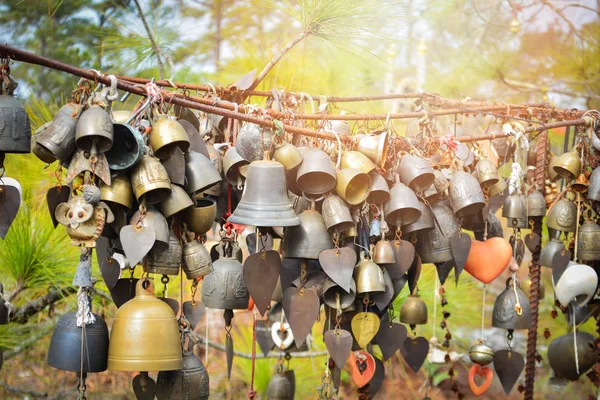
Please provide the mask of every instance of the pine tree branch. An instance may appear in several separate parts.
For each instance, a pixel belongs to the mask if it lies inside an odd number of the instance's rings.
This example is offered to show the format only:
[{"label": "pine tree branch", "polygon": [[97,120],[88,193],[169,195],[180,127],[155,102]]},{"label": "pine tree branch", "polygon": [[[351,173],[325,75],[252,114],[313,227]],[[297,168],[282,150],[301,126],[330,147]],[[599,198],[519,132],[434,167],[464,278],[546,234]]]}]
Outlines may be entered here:
[{"label": "pine tree branch", "polygon": [[566,22],[570,29],[572,33],[576,35],[581,41],[585,41],[585,40],[579,31],[575,26],[570,19],[568,19],[564,12],[560,9],[558,8],[548,0],[540,0],[541,3],[548,7],[556,13],[560,18]]},{"label": "pine tree branch", "polygon": [[51,289],[46,295],[15,309],[11,315],[10,322],[24,324],[32,316],[43,310],[49,305],[59,301],[76,293],[76,289],[72,287],[64,287],[66,288]]},{"label": "pine tree branch", "polygon": [[134,3],[138,12],[140,18],[146,31],[148,38],[150,41],[154,51],[156,55],[159,73],[159,78],[164,80],[164,66],[160,57],[163,53],[161,49],[156,42],[147,22],[141,7],[138,0],[134,0]]}]

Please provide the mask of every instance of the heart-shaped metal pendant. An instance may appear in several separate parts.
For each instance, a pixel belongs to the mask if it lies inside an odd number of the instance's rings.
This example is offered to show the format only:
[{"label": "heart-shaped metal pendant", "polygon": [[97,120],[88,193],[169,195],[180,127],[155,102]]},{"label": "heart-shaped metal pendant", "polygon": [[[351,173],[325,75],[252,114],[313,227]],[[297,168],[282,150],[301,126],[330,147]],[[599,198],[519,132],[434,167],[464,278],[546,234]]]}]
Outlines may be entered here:
[{"label": "heart-shaped metal pendant", "polygon": [[15,179],[4,177],[0,182],[0,238],[4,239],[6,236],[11,225],[16,217],[22,201],[22,190],[20,184]]},{"label": "heart-shaped metal pendant", "polygon": [[138,264],[148,253],[154,245],[156,237],[155,231],[149,227],[137,227],[133,225],[127,225],[120,230],[120,241],[124,252],[131,265],[134,266]]},{"label": "heart-shaped metal pendant", "polygon": [[291,346],[294,341],[294,336],[289,324],[284,322],[285,323],[277,322],[273,323],[270,330],[272,340],[275,346],[282,350],[285,350]]},{"label": "heart-shaped metal pendant", "polygon": [[446,280],[449,275],[449,274],[455,266],[455,262],[454,260],[450,260],[445,262],[439,263],[435,263],[439,280],[441,285],[444,285]]},{"label": "heart-shaped metal pendant", "polygon": [[194,329],[201,319],[206,312],[206,308],[204,304],[200,302],[184,301],[182,308],[182,312],[186,319],[190,322],[192,331]]},{"label": "heart-shaped metal pendant", "polygon": [[524,357],[515,351],[507,350],[500,350],[495,353],[493,361],[494,367],[505,392],[507,396],[511,391],[514,385],[518,379],[525,365]]},{"label": "heart-shaped metal pendant", "polygon": [[352,349],[353,339],[351,333],[343,329],[332,329],[324,333],[324,341],[331,358],[339,368],[343,368],[349,356]]},{"label": "heart-shaped metal pendant", "polygon": [[375,374],[376,366],[374,358],[372,355],[364,351],[355,351],[351,353],[349,358],[351,375],[356,385],[361,388],[367,385],[371,380]]},{"label": "heart-shaped metal pendant", "polygon": [[53,187],[49,189],[46,195],[47,202],[48,208],[54,227],[57,228],[58,222],[55,216],[55,211],[58,205],[58,204],[69,201],[71,191],[70,187],[65,185],[66,186]]},{"label": "heart-shaped metal pendant", "polygon": [[110,291],[111,296],[115,305],[119,308],[124,304],[135,297],[136,287],[138,280],[137,278],[123,278],[118,280],[114,287]]},{"label": "heart-shaped metal pendant", "polygon": [[571,252],[565,248],[563,251],[557,252],[554,256],[552,260],[552,274],[554,283],[557,283],[564,272],[567,268],[570,260],[571,260]]},{"label": "heart-shaped metal pendant", "polygon": [[365,348],[376,335],[380,327],[380,319],[376,314],[369,312],[360,312],[354,316],[351,322],[352,332],[356,341],[360,348]]},{"label": "heart-shaped metal pendant", "polygon": [[415,256],[411,266],[407,273],[408,275],[408,282],[410,293],[413,293],[418,281],[420,277],[422,265],[420,257],[417,253]]},{"label": "heart-shaped metal pendant", "polygon": [[291,287],[284,290],[282,303],[283,309],[287,320],[294,335],[294,339],[297,346],[300,347],[310,332],[319,315],[320,305],[319,299],[314,291],[304,288],[299,288]]},{"label": "heart-shaped metal pendant", "polygon": [[429,351],[429,342],[423,337],[417,337],[415,338],[407,337],[404,342],[402,347],[400,349],[401,354],[405,361],[412,370],[416,373],[420,369],[424,362],[426,358]]},{"label": "heart-shaped metal pendant", "polygon": [[154,400],[156,395],[157,390],[157,386],[155,381],[147,375],[146,371],[135,376],[132,382],[133,390],[137,400]]},{"label": "heart-shaped metal pendant", "polygon": [[374,398],[381,387],[385,378],[385,366],[382,360],[374,356],[373,355],[374,359],[376,368],[375,367],[375,372],[372,378],[369,382],[369,392],[370,398]]},{"label": "heart-shaped metal pendant", "polygon": [[541,237],[536,233],[530,232],[529,234],[525,235],[525,237],[524,241],[526,246],[530,252],[535,253],[535,252],[540,250],[541,244]]},{"label": "heart-shaped metal pendant", "polygon": [[170,298],[163,297],[159,297],[159,299],[169,305],[173,311],[176,317],[179,313],[179,310],[180,306],[178,301],[174,299]]},{"label": "heart-shaped metal pendant", "polygon": [[319,253],[319,263],[326,274],[338,285],[347,292],[350,292],[350,288],[352,280],[353,273],[357,260],[356,254],[352,249],[344,247],[345,248],[339,248],[324,250]]},{"label": "heart-shaped metal pendant", "polygon": [[185,185],[185,158],[183,153],[179,147],[174,146],[165,154],[165,158],[161,160],[161,162],[167,172],[168,175],[171,182],[178,185],[183,186]]},{"label": "heart-shaped metal pendant", "polygon": [[96,255],[98,264],[104,281],[108,289],[112,290],[121,276],[121,269],[119,263],[114,260],[109,250],[111,246],[109,239],[101,236],[96,240]]},{"label": "heart-shaped metal pendant", "polygon": [[256,339],[259,346],[264,355],[267,356],[275,344],[272,338],[271,329],[268,325],[266,320],[256,320]]},{"label": "heart-shaped metal pendant", "polygon": [[455,274],[456,284],[458,283],[459,277],[464,268],[464,266],[468,257],[471,246],[471,240],[470,236],[462,232],[460,232],[451,238],[451,248],[454,260]]},{"label": "heart-shaped metal pendant", "polygon": [[373,342],[379,345],[384,360],[387,360],[400,349],[407,337],[407,330],[405,326],[397,323],[389,323],[389,317],[382,318],[379,330],[373,340]]},{"label": "heart-shaped metal pendant", "polygon": [[410,269],[415,257],[415,251],[414,247],[410,242],[403,240],[394,240],[391,244],[395,257],[396,263],[387,265],[387,269],[392,279],[399,279]]},{"label": "heart-shaped metal pendant", "polygon": [[248,290],[260,314],[264,315],[270,304],[272,296],[280,276],[280,271],[281,259],[279,255],[276,251],[271,250],[263,251],[250,255],[245,261],[243,265],[243,278],[246,284]]}]

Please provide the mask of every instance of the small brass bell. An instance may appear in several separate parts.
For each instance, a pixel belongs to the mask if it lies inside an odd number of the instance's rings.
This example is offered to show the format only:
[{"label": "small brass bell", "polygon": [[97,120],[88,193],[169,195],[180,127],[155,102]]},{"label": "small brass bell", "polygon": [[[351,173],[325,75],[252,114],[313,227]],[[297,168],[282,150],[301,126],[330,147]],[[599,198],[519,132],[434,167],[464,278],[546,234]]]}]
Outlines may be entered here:
[{"label": "small brass bell", "polygon": [[113,124],[113,144],[110,150],[105,153],[110,170],[119,171],[128,169],[139,162],[143,154],[145,145],[144,140],[140,132],[135,128],[126,124]]},{"label": "small brass bell", "polygon": [[385,283],[382,270],[377,264],[370,259],[366,258],[364,251],[360,252],[360,259],[357,265],[355,266],[353,274],[356,287],[357,294],[380,292],[385,292]]},{"label": "small brass bell", "polygon": [[[531,298],[531,287],[532,281],[530,276],[529,276],[521,283],[521,287],[527,298]],[[545,298],[545,284],[544,286],[543,281],[540,277],[539,282],[539,290],[538,292],[539,300],[541,300]]]},{"label": "small brass bell", "polygon": [[246,182],[241,200],[227,221],[231,223],[265,227],[274,226],[292,226],[300,224],[300,220],[293,210],[287,191],[284,166],[275,161],[255,161],[250,164],[247,174]]},{"label": "small brass bell", "polygon": [[[107,368],[107,362],[109,343],[109,335],[108,328],[104,320],[99,315],[93,314],[96,321],[85,326],[85,335],[82,335],[82,327],[77,327],[77,319],[76,312],[68,312],[60,317],[54,329],[49,347],[47,359],[48,365],[58,369],[75,372],[93,373],[105,371]],[[83,347],[84,355],[81,354],[82,348],[82,338],[84,342]]]},{"label": "small brass bell", "polygon": [[286,229],[283,241],[284,258],[297,258],[318,259],[321,251],[333,248],[333,244],[330,237],[321,214],[315,210],[313,205],[311,209],[303,211],[299,216],[300,224],[296,226],[291,226]]},{"label": "small brass bell", "polygon": [[88,152],[93,152],[94,146],[97,153],[103,153],[111,149],[113,142],[113,124],[110,116],[104,108],[95,105],[90,107],[81,114],[76,126],[76,144],[78,148]]},{"label": "small brass bell", "polygon": [[217,205],[214,199],[207,197],[196,198],[194,206],[186,209],[183,213],[183,218],[188,227],[188,229],[199,235],[202,235],[206,233],[212,228],[217,212]]},{"label": "small brass bell", "polygon": [[54,119],[48,126],[48,128],[35,135],[35,140],[38,146],[42,147],[45,151],[50,153],[56,159],[63,161],[69,160],[75,149],[75,135],[77,120],[73,117],[77,115],[81,107],[78,103],[68,103],[59,110]]},{"label": "small brass bell", "polygon": [[344,309],[352,305],[356,297],[356,285],[353,279],[352,281],[351,279],[350,290],[348,293],[329,278],[326,279],[323,285],[323,300],[326,305],[334,310],[336,310],[338,306],[342,309]]},{"label": "small brass bell", "polygon": [[389,143],[388,142],[388,131],[377,131],[381,134],[376,135],[374,131],[373,134],[364,136],[359,140],[358,151],[367,156],[380,168],[384,166],[387,156]]},{"label": "small brass bell", "polygon": [[167,172],[162,164],[155,158],[145,154],[140,161],[134,167],[130,176],[132,186],[137,200],[142,202],[142,197],[148,205],[160,203],[168,197],[171,191],[171,183]]},{"label": "small brass bell", "polygon": [[373,254],[373,261],[378,264],[395,264],[396,260],[395,254],[390,241],[382,239],[376,243],[375,248]]},{"label": "small brass bell", "polygon": [[502,216],[507,218],[507,226],[509,227],[524,228],[528,227],[526,199],[524,195],[512,194],[506,198],[503,208],[502,212]]},{"label": "small brass bell", "polygon": [[593,261],[600,260],[600,226],[596,223],[588,219],[579,229],[577,238],[578,254],[578,259],[582,261]]},{"label": "small brass bell", "polygon": [[245,123],[240,129],[239,133],[236,140],[235,147],[240,156],[249,162],[262,160],[264,156],[264,152],[271,148],[273,140],[273,134],[271,128],[265,128],[256,124],[250,123]]},{"label": "small brass bell", "polygon": [[335,167],[328,154],[321,150],[317,149],[309,149],[304,155],[304,160],[297,173],[296,182],[298,189],[307,194],[316,195],[326,193],[333,189],[336,185],[336,174]]},{"label": "small brass bell", "polygon": [[268,384],[267,391],[267,399],[272,400],[294,400],[294,385],[286,375],[282,372],[276,372],[270,380]]},{"label": "small brass bell", "polygon": [[428,318],[428,314],[427,307],[424,301],[419,297],[415,295],[410,295],[404,302],[401,307],[400,312],[400,322],[410,325],[411,327],[417,325],[423,325],[427,323]]},{"label": "small brass bell", "polygon": [[571,189],[576,192],[579,193],[583,193],[587,192],[589,184],[589,181],[585,175],[586,174],[580,173],[577,177],[577,179],[571,185]]},{"label": "small brass bell", "polygon": [[150,251],[146,257],[143,266],[144,273],[155,274],[176,276],[179,275],[180,267],[182,260],[182,247],[179,239],[172,230],[169,237],[169,248],[165,251]]},{"label": "small brass bell", "polygon": [[398,169],[401,182],[417,192],[422,192],[431,186],[435,182],[435,177],[432,166],[425,160],[417,156],[411,154],[405,154],[402,158]]},{"label": "small brass bell", "polygon": [[459,224],[454,214],[446,202],[439,202],[432,206],[433,212],[440,226],[436,224],[433,230],[423,230],[417,233],[417,243],[415,249],[421,258],[423,263],[439,263],[453,260],[453,256],[450,241],[453,235],[457,233],[459,229]]},{"label": "small brass bell", "polygon": [[194,202],[182,187],[171,183],[171,192],[169,196],[157,206],[159,209],[166,218],[170,218],[172,216],[185,210],[190,207],[194,206]]},{"label": "small brass bell", "polygon": [[[169,248],[170,236],[170,232],[168,223],[165,217],[159,211],[152,207],[149,206],[141,222],[142,227],[146,227],[154,230],[156,239],[152,248],[152,251],[158,252],[165,251]],[[129,224],[135,226],[140,219],[139,209],[132,217]]]},{"label": "small brass bell", "polygon": [[557,201],[549,211],[546,220],[546,224],[548,228],[563,232],[575,232],[577,225],[577,208],[574,202],[568,200],[563,198]]},{"label": "small brass bell", "polygon": [[183,126],[177,121],[168,117],[167,115],[161,113],[153,125],[149,137],[149,144],[157,158],[164,158],[173,147],[179,147],[182,152],[187,152],[189,148],[190,144],[189,138]]},{"label": "small brass bell", "polygon": [[182,267],[187,279],[191,280],[205,276],[214,271],[214,268],[208,250],[200,243],[197,240],[188,238],[187,234],[182,235],[184,243],[183,246],[183,260]]},{"label": "small brass bell", "polygon": [[210,308],[231,310],[236,309],[247,309],[249,301],[249,294],[245,283],[243,279],[243,267],[237,258],[237,254],[242,251],[236,241],[217,244],[216,249],[220,257],[213,264],[213,271],[204,277],[202,285],[202,302],[206,307]]},{"label": "small brass bell", "polygon": [[563,177],[570,181],[574,179],[581,173],[581,159],[579,155],[576,150],[572,150],[572,151],[564,153],[560,156],[558,158],[555,165],[553,167],[554,171],[558,176]]},{"label": "small brass bell", "polygon": [[470,348],[469,353],[470,358],[473,363],[483,366],[490,364],[493,360],[494,352],[493,348],[485,343],[477,343]]},{"label": "small brass bell", "polygon": [[596,167],[592,172],[589,179],[589,183],[587,193],[587,199],[589,200],[600,201],[600,168]]},{"label": "small brass bell", "polygon": [[[598,362],[599,353],[593,336],[586,332],[577,331],[575,334],[571,333],[566,334],[557,338],[551,342],[548,348],[548,361],[557,376],[571,380],[576,380],[583,375]],[[577,351],[577,358],[575,352],[575,351]],[[573,336],[576,335],[576,340]]]},{"label": "small brass bell", "polygon": [[111,178],[111,185],[109,186],[102,182],[100,184],[101,200],[107,203],[111,207],[116,205],[125,209],[130,209],[133,205],[134,197],[130,179],[125,175],[113,175]]},{"label": "small brass bell", "polygon": [[[194,194],[202,192],[213,186],[221,181],[221,176],[219,171],[215,167],[213,162],[199,153],[191,151],[184,155],[186,164],[185,168],[186,186],[186,191],[190,194]],[[221,169],[222,167],[222,161],[219,156],[218,162],[221,163]]]},{"label": "small brass bell", "polygon": [[368,195],[369,195],[371,182],[369,175],[354,168],[346,168],[337,172],[336,183],[336,193],[350,205],[357,205],[365,201]]},{"label": "small brass bell", "polygon": [[390,199],[384,206],[386,222],[391,225],[400,226],[410,224],[416,221],[421,217],[421,213],[418,199],[413,191],[405,185],[401,183],[396,183],[390,192]]},{"label": "small brass bell", "polygon": [[385,204],[389,200],[390,196],[390,190],[387,182],[384,177],[379,174],[373,172],[370,174],[371,182],[371,189],[367,198],[367,203],[372,204]]},{"label": "small brass bell", "polygon": [[489,197],[492,197],[502,193],[507,189],[507,185],[505,179],[501,177],[497,183],[489,188]]},{"label": "small brass bell", "polygon": [[456,171],[453,175],[450,181],[449,194],[451,206],[454,213],[459,217],[463,217],[467,215],[472,214],[482,209],[485,205],[485,199],[481,187],[477,181],[473,176],[462,171]]},{"label": "small brass bell", "polygon": [[532,191],[527,197],[527,214],[528,218],[544,217],[546,214],[546,202],[544,197],[542,193],[538,191]]},{"label": "small brass bell", "polygon": [[406,234],[415,233],[421,231],[434,229],[435,225],[434,223],[433,214],[429,206],[425,205],[423,202],[419,201],[419,209],[421,212],[421,217],[417,220],[411,224],[406,225],[402,226],[402,232]]},{"label": "small brass bell", "polygon": [[280,145],[276,146],[274,153],[274,159],[282,164],[287,172],[296,169],[300,166],[303,161],[303,155],[297,147],[289,143],[285,142]]},{"label": "small brass bell", "polygon": [[228,183],[237,188],[242,188],[245,177],[245,173],[247,169],[248,162],[239,155],[234,147],[227,149],[223,158],[223,171]]},{"label": "small brass bell", "polygon": [[483,187],[490,187],[498,183],[500,179],[497,169],[493,162],[488,159],[483,158],[479,160],[475,167],[475,175],[479,183]]},{"label": "small brass bell", "polygon": [[347,151],[342,153],[340,166],[342,169],[347,168],[354,168],[359,170],[364,173],[369,174],[376,170],[376,165],[368,157],[361,153],[357,151]]},{"label": "small brass bell", "polygon": [[200,359],[192,352],[184,350],[182,360],[183,365],[182,369],[174,371],[160,371],[157,378],[157,389],[156,396],[158,400],[184,399],[191,400],[208,400],[210,392],[209,383],[209,376],[204,365]]},{"label": "small brass bell", "polygon": [[114,318],[110,336],[108,355],[108,369],[116,371],[165,371],[182,369],[182,353],[179,327],[173,311],[169,305],[155,297],[152,282],[148,279],[140,279],[136,285],[136,296],[124,304],[118,309]]},{"label": "small brass bell", "polygon": [[330,232],[341,232],[347,229],[354,227],[354,223],[348,206],[339,196],[333,195],[329,195],[324,199],[322,206],[322,214],[325,225]]},{"label": "small brass bell", "polygon": [[12,96],[12,91],[7,94],[0,94],[0,153],[29,153],[31,150],[31,129],[29,117],[25,109],[19,101]]},{"label": "small brass bell", "polygon": [[540,254],[540,266],[551,268],[553,261],[555,255],[560,252],[564,250],[564,243],[557,238],[552,237],[551,239],[542,250]]},{"label": "small brass bell", "polygon": [[506,288],[497,298],[494,305],[492,319],[492,326],[498,328],[512,330],[531,329],[531,310],[529,301],[524,293],[520,288],[518,282],[513,281],[513,277],[506,280]]}]

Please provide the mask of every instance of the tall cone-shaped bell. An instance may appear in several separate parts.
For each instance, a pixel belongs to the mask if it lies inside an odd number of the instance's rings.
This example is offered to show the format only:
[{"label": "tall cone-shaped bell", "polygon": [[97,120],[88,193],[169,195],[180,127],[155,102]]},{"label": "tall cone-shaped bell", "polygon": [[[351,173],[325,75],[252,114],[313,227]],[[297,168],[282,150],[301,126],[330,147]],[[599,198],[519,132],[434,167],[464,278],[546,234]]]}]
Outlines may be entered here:
[{"label": "tall cone-shaped bell", "polygon": [[450,200],[453,212],[459,217],[463,217],[467,215],[472,214],[482,209],[486,204],[483,192],[479,183],[473,176],[462,171],[456,171],[453,175],[450,181]]},{"label": "tall cone-shaped bell", "polygon": [[333,244],[327,230],[325,223],[321,214],[313,209],[309,209],[302,212],[299,217],[300,223],[299,225],[288,228],[285,232],[283,244],[285,258],[297,258],[318,259],[320,251],[333,248]]},{"label": "tall cone-shaped bell", "polygon": [[[171,307],[166,303],[157,299],[153,293],[153,286],[150,280],[141,278],[136,285],[136,296],[118,309],[112,324],[108,354],[108,369],[119,371],[162,371],[177,370],[182,368],[182,350],[178,323]],[[142,287],[146,284],[147,288]]]},{"label": "tall cone-shaped bell", "polygon": [[77,122],[76,129],[76,143],[77,147],[85,151],[91,151],[95,145],[97,150],[100,154],[108,151],[112,147],[113,141],[113,124],[109,114],[104,108],[94,105],[83,112]]},{"label": "tall cone-shaped bell", "polygon": [[253,161],[248,168],[246,182],[240,203],[228,219],[231,223],[255,226],[269,227],[276,226],[294,226],[300,224],[300,220],[294,212],[288,196],[284,167],[278,161]]},{"label": "tall cone-shaped bell", "polygon": [[29,117],[25,109],[19,101],[10,94],[8,95],[0,95],[0,152],[5,153],[29,153],[31,150],[31,129]]},{"label": "tall cone-shaped bell", "polygon": [[68,103],[59,110],[54,119],[46,129],[35,135],[35,139],[38,145],[54,156],[57,159],[64,161],[70,159],[75,149],[75,133],[77,121],[73,116],[79,113],[80,105],[76,103]]},{"label": "tall cone-shaped bell", "polygon": [[400,226],[413,223],[421,217],[421,213],[418,199],[412,190],[402,183],[398,183],[390,190],[390,199],[384,206],[386,222],[391,225]]},{"label": "tall cone-shaped bell", "polygon": [[387,155],[388,145],[388,136],[387,131],[384,131],[378,135],[368,135],[363,137],[359,142],[358,147],[358,151],[364,154],[372,160],[377,166],[382,167],[385,163]]}]

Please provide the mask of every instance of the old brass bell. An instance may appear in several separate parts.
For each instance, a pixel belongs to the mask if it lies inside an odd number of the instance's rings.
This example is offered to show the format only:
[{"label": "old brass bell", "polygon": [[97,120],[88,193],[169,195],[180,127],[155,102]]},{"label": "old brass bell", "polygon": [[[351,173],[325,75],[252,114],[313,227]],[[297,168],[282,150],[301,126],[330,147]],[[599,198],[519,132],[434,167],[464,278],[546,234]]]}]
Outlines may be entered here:
[{"label": "old brass bell", "polygon": [[[191,151],[185,154],[185,160],[186,164],[185,168],[186,190],[190,195],[202,192],[214,186],[221,181],[221,176],[219,171],[215,167],[213,161],[198,153]],[[219,156],[218,162],[221,163],[221,169],[222,167],[222,161]],[[216,195],[220,195],[220,192]]]},{"label": "old brass bell", "polygon": [[576,178],[581,172],[581,159],[579,155],[576,150],[572,150],[572,151],[564,153],[560,156],[558,158],[555,165],[553,167],[554,171],[559,175],[557,176],[563,177],[570,181]]},{"label": "old brass bell", "polygon": [[227,221],[231,223],[263,227],[278,226],[292,226],[300,224],[300,220],[293,210],[292,204],[289,199],[286,184],[284,167],[277,161],[255,161],[250,164],[247,174],[246,182],[241,200]]},{"label": "old brass bell", "polygon": [[110,116],[104,108],[94,105],[83,112],[77,122],[75,139],[77,147],[85,151],[93,153],[95,149],[99,153],[103,153],[107,151],[112,147],[113,141],[113,124]]},{"label": "old brass bell", "polygon": [[390,190],[387,182],[384,177],[377,173],[370,173],[371,183],[371,188],[369,194],[367,198],[367,203],[379,205],[380,204],[385,204],[389,200],[390,196]]},{"label": "old brass bell", "polygon": [[171,183],[171,192],[169,196],[157,206],[166,218],[169,218],[174,215],[181,212],[194,205],[193,201],[183,188],[175,184]]},{"label": "old brass bell", "polygon": [[582,261],[593,261],[600,260],[600,226],[596,223],[588,219],[579,229],[577,238],[578,254],[578,259]]},{"label": "old brass bell", "polygon": [[364,173],[369,174],[376,170],[376,166],[373,161],[363,154],[357,151],[346,151],[342,153],[340,161],[340,166],[342,169],[347,168],[354,168],[359,170]]},{"label": "old brass bell", "polygon": [[56,159],[64,161],[69,160],[75,149],[75,134],[77,122],[76,117],[82,107],[76,103],[69,103],[61,108],[47,128],[38,134],[34,135],[37,146],[41,147],[51,154]]},{"label": "old brass bell", "polygon": [[208,232],[212,228],[217,212],[217,205],[214,199],[207,197],[196,198],[194,206],[186,209],[183,214],[183,218],[189,230],[190,230],[198,235],[202,235]]},{"label": "old brass bell", "polygon": [[155,297],[152,282],[148,279],[140,279],[136,285],[136,296],[124,304],[118,309],[114,318],[110,336],[108,355],[108,369],[118,371],[166,371],[182,369],[182,352],[179,327],[173,311],[169,305]]},{"label": "old brass bell", "polygon": [[141,202],[143,198],[147,205],[161,203],[170,195],[171,189],[171,183],[167,172],[158,159],[146,154],[142,156],[141,160],[134,167],[130,176],[132,186],[137,200]]},{"label": "old brass bell", "polygon": [[421,217],[413,223],[402,226],[402,232],[406,234],[414,233],[425,230],[432,230],[435,226],[432,212],[429,206],[424,204],[423,202],[419,201],[419,209],[421,212]]},{"label": "old brass bell", "polygon": [[285,142],[275,147],[274,156],[273,154],[274,159],[282,164],[287,172],[297,169],[303,161],[303,155],[297,147],[289,143]]},{"label": "old brass bell", "polygon": [[158,400],[184,399],[189,400],[208,400],[210,392],[209,383],[209,375],[203,363],[193,352],[184,350],[182,360],[183,365],[182,369],[173,371],[160,371],[157,378],[157,389],[156,396]]},{"label": "old brass bell", "polygon": [[580,173],[577,177],[575,181],[571,185],[571,189],[577,193],[586,193],[588,189],[589,184],[589,180],[588,179],[584,173]]},{"label": "old brass bell", "polygon": [[354,222],[352,218],[350,210],[347,204],[339,196],[333,195],[328,195],[322,203],[322,213],[324,222],[327,229],[331,232],[342,232],[355,226]]},{"label": "old brass bell", "polygon": [[580,376],[584,374],[598,362],[599,353],[593,335],[586,332],[577,331],[575,334],[571,333],[566,334],[557,338],[551,342],[548,348],[548,361],[557,376],[571,380],[577,380]]},{"label": "old brass bell", "polygon": [[[107,360],[109,345],[109,335],[108,328],[104,320],[99,315],[93,314],[96,321],[85,326],[85,335],[82,335],[82,327],[77,327],[77,319],[76,312],[68,312],[60,317],[54,329],[49,348],[47,358],[48,365],[58,369],[75,372],[94,373],[105,371],[107,368]],[[82,338],[83,340],[83,358],[81,353],[82,349]]]},{"label": "old brass bell", "polygon": [[373,261],[378,264],[392,264],[397,261],[395,255],[391,242],[384,239],[380,239],[376,244],[373,253]]},{"label": "old brass bell", "polygon": [[428,317],[428,312],[427,307],[424,301],[418,296],[414,295],[410,295],[404,302],[401,307],[400,312],[400,322],[407,324],[411,326],[419,325],[423,325],[427,323]]},{"label": "old brass bell", "polygon": [[[170,232],[168,223],[165,217],[159,211],[152,207],[148,207],[144,216],[141,222],[142,227],[146,227],[155,231],[155,241],[152,250],[156,252],[165,251],[169,248],[170,236]],[[140,211],[138,210],[132,217],[130,221],[130,225],[136,225],[140,220]]]},{"label": "old brass bell", "polygon": [[127,124],[115,124],[113,126],[113,144],[110,150],[105,153],[110,169],[116,171],[127,170],[140,161],[143,154],[145,145],[144,139],[139,131],[135,128]]},{"label": "old brass bell", "polygon": [[149,144],[157,158],[164,158],[173,147],[179,147],[182,152],[187,152],[189,148],[190,144],[189,138],[183,126],[177,121],[168,117],[167,115],[161,113],[153,125],[149,137]]},{"label": "old brass bell", "polygon": [[415,155],[407,154],[402,157],[398,170],[401,182],[403,183],[413,190],[420,193],[424,191],[432,185],[435,180],[435,176],[431,164],[425,160]]},{"label": "old brass bell", "polygon": [[236,188],[242,189],[244,180],[246,175],[249,163],[238,154],[236,148],[231,146],[225,153],[223,160],[223,171],[227,182]]},{"label": "old brass bell", "polygon": [[505,289],[497,298],[494,305],[492,317],[492,326],[498,328],[510,330],[531,329],[531,310],[529,301],[523,291],[520,289],[518,281],[515,281],[512,277],[507,279]]},{"label": "old brass bell", "polygon": [[12,96],[12,91],[7,94],[0,94],[0,153],[29,153],[31,150],[31,129],[29,117],[26,111],[20,102]]},{"label": "old brass bell", "polygon": [[354,168],[345,168],[337,172],[336,183],[336,193],[350,205],[357,205],[365,201],[370,192],[371,180],[368,174],[362,172]]},{"label": "old brass bell", "polygon": [[390,192],[390,199],[384,206],[386,222],[391,225],[400,226],[410,224],[414,222],[421,217],[421,213],[418,199],[413,191],[405,185],[401,183],[396,183],[392,188]]},{"label": "old brass bell", "polygon": [[304,155],[304,160],[297,172],[296,183],[298,189],[307,194],[314,195],[323,194],[333,189],[336,185],[336,174],[335,167],[328,154],[319,149],[309,149]]},{"label": "old brass bell", "polygon": [[249,294],[245,283],[243,279],[243,269],[242,264],[238,261],[237,256],[241,250],[237,242],[233,241],[227,241],[218,244],[216,249],[220,257],[213,264],[213,271],[204,277],[202,285],[202,302],[208,308],[232,310],[235,309],[247,309],[249,302]]},{"label": "old brass bell", "polygon": [[502,211],[502,216],[507,218],[507,226],[517,228],[526,228],[528,227],[526,199],[524,195],[516,194],[516,193],[507,197],[504,203]]},{"label": "old brass bell", "polygon": [[546,224],[548,228],[563,232],[575,232],[577,225],[577,207],[574,202],[568,200],[563,198],[557,201],[554,205],[548,212],[546,219]]},{"label": "old brass bell", "polygon": [[484,158],[479,160],[475,167],[475,174],[479,183],[483,187],[490,187],[498,183],[500,179],[497,169],[493,162],[488,159]]},{"label": "old brass bell", "polygon": [[449,194],[451,206],[453,211],[459,218],[476,212],[482,209],[485,205],[485,198],[482,189],[478,182],[473,176],[462,171],[456,171],[453,175],[450,181]]},{"label": "old brass bell", "polygon": [[356,283],[351,279],[349,292],[347,292],[329,278],[326,278],[323,287],[323,302],[329,307],[335,310],[339,308],[344,309],[352,305],[356,297]]},{"label": "old brass bell", "polygon": [[501,177],[495,185],[492,185],[489,189],[489,197],[492,197],[502,193],[507,189],[507,185],[505,179]]},{"label": "old brass bell", "polygon": [[169,248],[165,251],[150,251],[146,257],[143,266],[144,272],[151,274],[169,275],[174,276],[178,275],[180,270],[180,266],[182,262],[182,247],[179,239],[172,230],[169,236]]},{"label": "old brass bell", "polygon": [[183,234],[182,236],[184,244],[183,245],[183,258],[182,269],[186,275],[187,279],[191,280],[205,276],[214,271],[214,269],[209,252],[202,244],[193,238],[188,237],[188,234]]},{"label": "old brass bell", "polygon": [[111,178],[111,185],[109,186],[102,182],[100,183],[101,200],[105,202],[112,207],[117,206],[128,210],[133,206],[134,196],[130,180],[126,175],[113,175]]},{"label": "old brass bell", "polygon": [[31,138],[31,152],[40,160],[45,163],[50,164],[56,161],[56,157],[49,151],[45,148],[37,144],[37,138],[41,137],[44,133],[50,126],[52,122],[47,122],[36,129],[36,130]]},{"label": "old brass bell", "polygon": [[375,163],[380,168],[384,166],[388,151],[388,131],[384,131],[377,135],[375,133],[364,136],[359,140],[358,151],[365,155]]},{"label": "old brass bell", "polygon": [[493,348],[485,343],[478,343],[474,345],[469,349],[469,355],[472,362],[482,366],[490,364],[493,360],[494,352]]},{"label": "old brass bell", "polygon": [[318,259],[321,251],[333,248],[333,244],[326,227],[322,215],[314,209],[314,200],[310,209],[303,211],[299,216],[300,224],[286,229],[283,241],[284,258],[295,258]]},{"label": "old brass bell", "polygon": [[420,231],[417,235],[417,242],[415,249],[421,258],[423,263],[439,263],[449,261],[453,259],[452,251],[450,241],[452,237],[459,231],[459,224],[454,214],[446,202],[439,202],[432,206],[433,213],[439,224],[434,227],[434,229]]},{"label": "old brass bell", "polygon": [[240,156],[249,162],[257,161],[263,159],[265,151],[267,151],[271,148],[273,141],[273,134],[271,129],[262,127],[256,124],[250,123],[245,123],[240,130],[236,140],[235,147]]},{"label": "old brass bell", "polygon": [[272,400],[294,400],[294,386],[293,384],[283,371],[277,371],[269,381],[267,388],[267,399]]},{"label": "old brass bell", "polygon": [[543,217],[546,215],[546,202],[544,197],[542,193],[538,191],[532,191],[527,197],[527,214],[528,218],[532,218]]},{"label": "old brass bell", "polygon": [[380,267],[373,261],[365,256],[365,252],[361,250],[360,259],[356,266],[355,266],[353,274],[356,287],[356,293],[359,294],[379,292],[385,292],[385,283],[383,273]]}]

